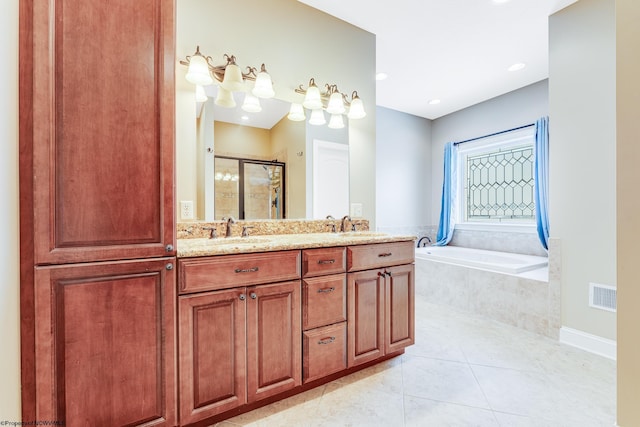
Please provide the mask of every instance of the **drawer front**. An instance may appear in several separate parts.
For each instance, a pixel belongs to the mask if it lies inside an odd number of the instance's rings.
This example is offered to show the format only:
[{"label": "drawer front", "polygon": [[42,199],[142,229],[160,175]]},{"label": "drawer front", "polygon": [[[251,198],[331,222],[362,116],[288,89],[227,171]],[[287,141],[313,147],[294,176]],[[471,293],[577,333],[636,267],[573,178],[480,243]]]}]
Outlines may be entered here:
[{"label": "drawer front", "polygon": [[381,267],[413,263],[415,256],[414,241],[407,241],[405,242],[399,242],[353,246],[347,247],[347,271],[355,271],[379,268]]},{"label": "drawer front", "polygon": [[303,329],[306,330],[347,320],[346,313],[347,306],[346,301],[347,297],[346,290],[346,274],[338,274],[336,275],[318,277],[303,279]]},{"label": "drawer front", "polygon": [[302,271],[303,277],[307,277],[345,272],[346,266],[346,247],[334,247],[332,248],[323,248],[303,250],[302,255],[303,264]]},{"label": "drawer front", "polygon": [[318,379],[347,368],[347,358],[346,322],[328,326],[303,332],[303,382],[306,383]]},{"label": "drawer front", "polygon": [[249,254],[228,255],[198,258],[187,258],[178,260],[179,276],[179,289],[181,294],[199,291],[222,289],[234,287],[276,282],[296,279],[300,278],[300,251],[281,251],[279,252],[272,252]]}]

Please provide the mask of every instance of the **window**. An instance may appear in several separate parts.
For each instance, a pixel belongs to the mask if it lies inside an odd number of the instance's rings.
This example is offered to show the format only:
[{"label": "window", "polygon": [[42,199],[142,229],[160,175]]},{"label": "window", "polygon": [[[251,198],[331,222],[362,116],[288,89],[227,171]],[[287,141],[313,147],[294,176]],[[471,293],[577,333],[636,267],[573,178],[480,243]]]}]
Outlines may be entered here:
[{"label": "window", "polygon": [[526,128],[507,132],[458,145],[458,222],[469,224],[535,224],[535,208],[534,195],[535,127],[531,126]]}]

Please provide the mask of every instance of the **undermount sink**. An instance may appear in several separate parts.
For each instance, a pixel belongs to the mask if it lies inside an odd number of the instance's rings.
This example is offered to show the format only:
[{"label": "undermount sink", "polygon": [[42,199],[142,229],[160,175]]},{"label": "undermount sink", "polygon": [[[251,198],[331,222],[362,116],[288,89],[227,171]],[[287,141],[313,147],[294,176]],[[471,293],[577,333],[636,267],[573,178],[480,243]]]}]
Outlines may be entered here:
[{"label": "undermount sink", "polygon": [[386,233],[378,232],[360,231],[357,231],[353,232],[345,232],[337,234],[339,236],[346,238],[368,237],[376,237],[385,236],[388,234]]},{"label": "undermount sink", "polygon": [[259,236],[249,236],[247,237],[241,237],[217,238],[211,239],[207,238],[189,239],[194,244],[206,246],[215,245],[226,245],[231,244],[235,245],[242,244],[248,244],[267,243],[273,240],[267,237]]}]

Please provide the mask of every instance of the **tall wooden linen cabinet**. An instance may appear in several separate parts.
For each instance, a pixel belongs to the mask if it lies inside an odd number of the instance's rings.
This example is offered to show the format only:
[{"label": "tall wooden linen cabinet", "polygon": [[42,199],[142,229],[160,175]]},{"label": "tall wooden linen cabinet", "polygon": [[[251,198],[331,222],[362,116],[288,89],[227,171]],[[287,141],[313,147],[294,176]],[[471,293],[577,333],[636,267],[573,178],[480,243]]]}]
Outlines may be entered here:
[{"label": "tall wooden linen cabinet", "polygon": [[176,425],[176,319],[174,184],[174,122],[175,0],[20,0],[20,107],[21,313],[22,391],[23,421],[64,421],[66,426]]}]

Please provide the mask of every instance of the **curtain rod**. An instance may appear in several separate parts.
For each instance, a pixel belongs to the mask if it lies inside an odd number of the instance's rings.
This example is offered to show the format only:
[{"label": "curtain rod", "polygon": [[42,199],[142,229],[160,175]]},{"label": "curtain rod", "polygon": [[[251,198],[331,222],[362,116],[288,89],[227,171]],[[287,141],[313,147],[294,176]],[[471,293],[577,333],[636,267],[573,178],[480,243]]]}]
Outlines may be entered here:
[{"label": "curtain rod", "polygon": [[533,126],[537,123],[531,123],[526,125],[525,125],[506,130],[501,131],[486,135],[473,138],[457,142],[454,142],[453,146],[454,145],[458,145],[464,143],[470,142],[481,139],[501,134],[518,130],[526,128]]}]

